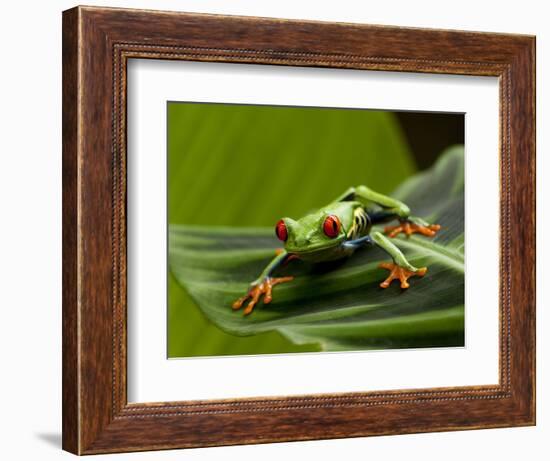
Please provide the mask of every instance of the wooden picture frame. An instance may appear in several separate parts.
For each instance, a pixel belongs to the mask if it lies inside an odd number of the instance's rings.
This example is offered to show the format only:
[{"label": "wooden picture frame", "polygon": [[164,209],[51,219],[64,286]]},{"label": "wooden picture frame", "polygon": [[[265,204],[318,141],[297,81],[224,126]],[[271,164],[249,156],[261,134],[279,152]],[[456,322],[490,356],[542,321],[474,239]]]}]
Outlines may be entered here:
[{"label": "wooden picture frame", "polygon": [[[79,7],[63,12],[63,449],[78,454],[85,454],[346,437],[531,425],[535,424],[535,38],[530,36],[332,23],[87,7]],[[129,404],[126,397],[126,128],[126,62],[132,58],[227,62],[466,75],[497,76],[500,84],[500,314],[499,385],[284,397]]]}]

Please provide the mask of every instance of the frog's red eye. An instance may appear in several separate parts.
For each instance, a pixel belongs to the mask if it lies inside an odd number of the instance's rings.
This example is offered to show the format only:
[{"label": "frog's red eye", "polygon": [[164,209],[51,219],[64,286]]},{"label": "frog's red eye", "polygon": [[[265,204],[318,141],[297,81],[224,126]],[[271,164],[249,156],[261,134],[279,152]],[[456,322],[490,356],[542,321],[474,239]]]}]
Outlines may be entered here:
[{"label": "frog's red eye", "polygon": [[278,239],[284,242],[286,241],[288,237],[288,233],[287,228],[285,223],[282,219],[277,222],[275,230],[276,235]]},{"label": "frog's red eye", "polygon": [[323,224],[323,230],[326,235],[331,238],[335,238],[340,233],[341,225],[340,221],[338,217],[334,215],[329,215],[325,220]]}]

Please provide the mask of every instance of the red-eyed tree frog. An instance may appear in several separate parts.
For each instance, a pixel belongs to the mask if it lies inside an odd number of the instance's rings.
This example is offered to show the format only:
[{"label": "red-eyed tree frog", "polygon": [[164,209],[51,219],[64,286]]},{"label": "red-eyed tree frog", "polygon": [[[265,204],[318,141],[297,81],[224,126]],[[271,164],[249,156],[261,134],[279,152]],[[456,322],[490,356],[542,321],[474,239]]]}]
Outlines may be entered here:
[{"label": "red-eyed tree frog", "polygon": [[411,216],[409,207],[398,200],[381,194],[362,185],[349,189],[334,201],[315,212],[296,220],[286,217],[278,221],[275,228],[275,233],[278,239],[284,242],[284,249],[280,250],[256,280],[252,282],[247,293],[233,303],[233,310],[239,310],[249,300],[243,312],[245,316],[250,314],[262,296],[265,304],[272,302],[272,290],[275,285],[293,280],[292,276],[273,277],[275,272],[292,259],[298,259],[315,263],[335,260],[349,257],[359,248],[372,245],[378,246],[390,255],[393,261],[380,263],[380,267],[390,271],[389,276],[379,284],[383,288],[387,288],[393,280],[399,280],[402,290],[409,287],[408,279],[412,276],[423,276],[427,271],[426,267],[417,268],[410,264],[398,247],[380,232],[371,232],[372,225],[386,222],[397,219],[399,224],[387,227],[383,230],[391,238],[403,233],[408,236],[415,232],[431,238],[441,229],[438,224],[430,224],[420,218]]}]

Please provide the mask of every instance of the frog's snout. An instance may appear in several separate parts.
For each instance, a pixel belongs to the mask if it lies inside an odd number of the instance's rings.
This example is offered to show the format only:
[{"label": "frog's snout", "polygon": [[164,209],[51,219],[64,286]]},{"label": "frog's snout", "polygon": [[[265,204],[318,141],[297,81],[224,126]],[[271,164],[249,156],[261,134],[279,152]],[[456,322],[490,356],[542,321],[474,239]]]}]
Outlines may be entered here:
[{"label": "frog's snout", "polygon": [[297,246],[301,247],[305,247],[312,243],[313,241],[313,237],[310,233],[305,235],[296,237],[295,241],[296,241]]}]

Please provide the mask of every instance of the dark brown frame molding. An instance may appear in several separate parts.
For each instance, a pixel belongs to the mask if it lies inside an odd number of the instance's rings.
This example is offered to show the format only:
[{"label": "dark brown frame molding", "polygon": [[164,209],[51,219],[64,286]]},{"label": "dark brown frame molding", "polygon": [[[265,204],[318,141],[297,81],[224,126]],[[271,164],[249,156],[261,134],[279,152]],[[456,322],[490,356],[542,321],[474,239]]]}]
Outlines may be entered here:
[{"label": "dark brown frame molding", "polygon": [[[530,425],[535,424],[535,38],[531,36],[346,24],[87,7],[79,7],[63,12],[63,449],[83,454],[422,432]],[[500,381],[498,385],[281,397],[129,404],[126,398],[126,76],[126,64],[132,58],[207,61],[471,75],[498,76],[500,83],[500,244]]]}]

